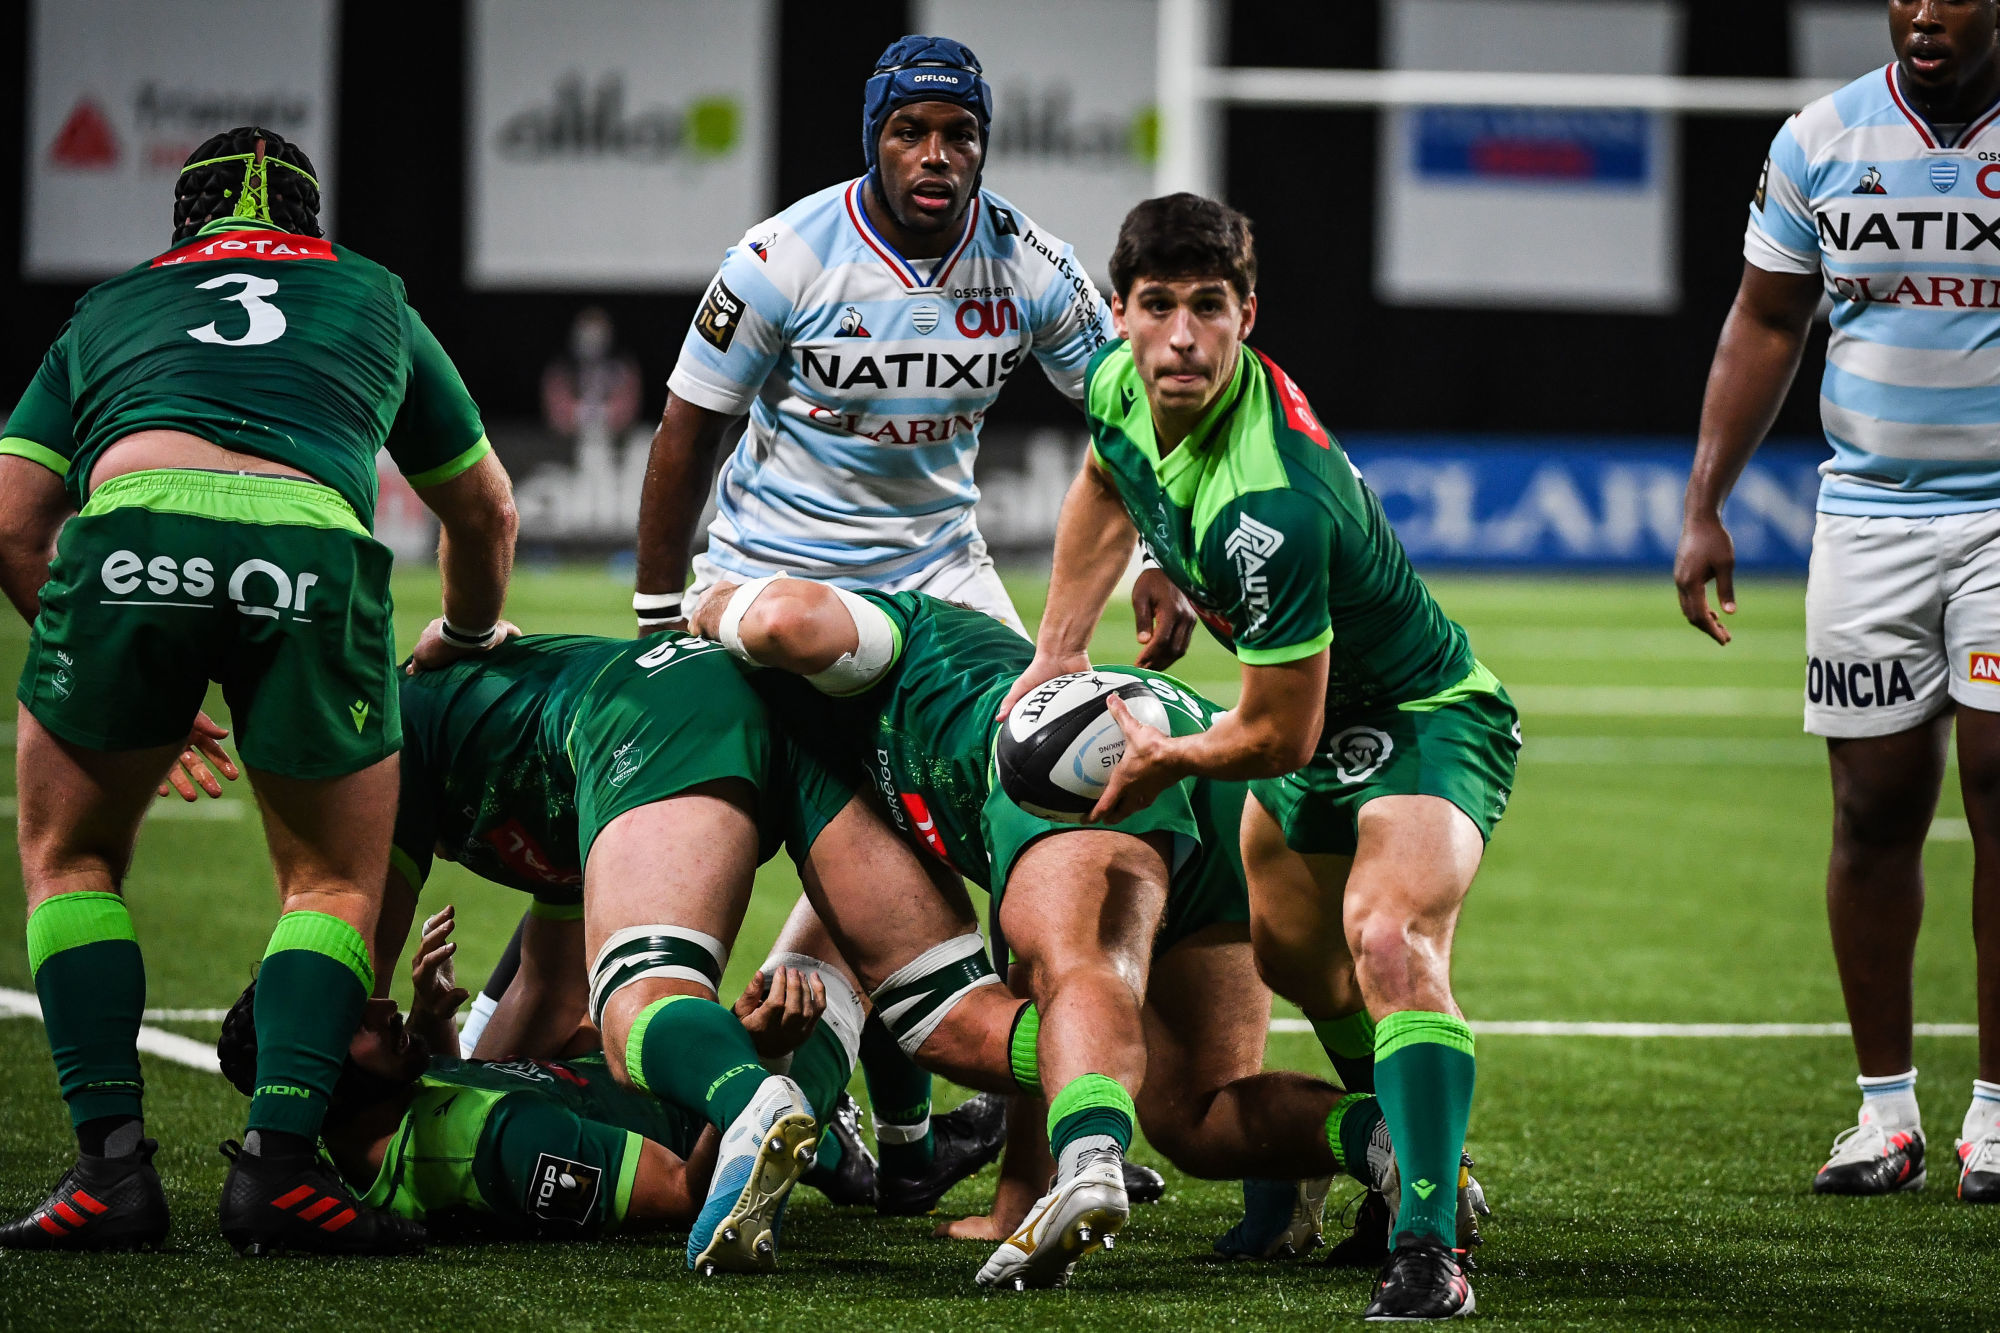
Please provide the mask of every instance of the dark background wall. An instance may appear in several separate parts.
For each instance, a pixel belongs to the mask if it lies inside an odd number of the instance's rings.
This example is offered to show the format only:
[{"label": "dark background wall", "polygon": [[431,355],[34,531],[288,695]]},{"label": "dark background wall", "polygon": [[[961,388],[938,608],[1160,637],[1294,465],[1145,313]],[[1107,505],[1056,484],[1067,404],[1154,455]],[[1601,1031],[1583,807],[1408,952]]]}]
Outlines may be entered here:
[{"label": "dark background wall", "polygon": [[[1692,435],[1709,358],[1740,273],[1746,203],[1778,117],[1692,118],[1683,121],[1681,169],[1682,306],[1671,316],[1586,315],[1383,307],[1373,296],[1377,129],[1373,112],[1238,110],[1227,117],[1227,195],[1257,223],[1263,277],[1259,343],[1302,382],[1329,423],[1348,431],[1424,430]],[[470,292],[463,287],[465,8],[460,0],[345,0],[340,35],[339,239],[397,271],[491,417],[536,416],[540,369],[560,350],[580,296]],[[786,202],[857,171],[859,86],[879,50],[907,29],[909,7],[900,0],[780,0],[778,199]],[[24,121],[29,82],[25,4],[0,7],[0,181],[0,399],[24,384],[82,287],[20,281]],[[1235,64],[1373,67],[1379,63],[1383,22],[1374,0],[1234,0],[1227,33],[1227,59]],[[1791,70],[1788,6],[1774,1],[1688,0],[1686,74],[1785,77]],[[654,413],[697,296],[596,295],[642,363]],[[995,412],[996,422],[1072,422],[1074,414],[1038,375],[1020,375]],[[1803,373],[1776,431],[1800,436],[1817,433],[1815,376]],[[164,248],[170,201],[159,201]]]}]

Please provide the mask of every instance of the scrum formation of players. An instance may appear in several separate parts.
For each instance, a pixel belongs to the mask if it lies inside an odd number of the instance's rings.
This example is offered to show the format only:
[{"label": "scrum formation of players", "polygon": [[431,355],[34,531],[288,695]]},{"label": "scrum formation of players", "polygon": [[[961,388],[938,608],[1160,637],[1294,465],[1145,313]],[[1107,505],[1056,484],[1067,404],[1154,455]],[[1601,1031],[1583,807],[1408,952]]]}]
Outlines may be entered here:
[{"label": "scrum formation of players", "polygon": [[[217,1049],[250,1108],[221,1199],[221,1231],[240,1252],[408,1253],[448,1216],[563,1240],[646,1224],[688,1229],[687,1266],[704,1275],[774,1268],[785,1201],[802,1180],[841,1202],[919,1213],[1006,1145],[992,1212],[940,1228],[994,1246],[976,1281],[1002,1290],[1052,1286],[1118,1238],[1160,1179],[1124,1158],[1136,1130],[1187,1174],[1243,1181],[1244,1215],[1216,1250],[1269,1261],[1313,1249],[1333,1177],[1359,1180],[1365,1203],[1334,1259],[1376,1269],[1369,1319],[1463,1316],[1484,1202],[1463,1150],[1477,1061],[1448,977],[1455,920],[1510,793],[1522,733],[1508,695],[1414,573],[1375,499],[1289,374],[1246,343],[1258,315],[1257,260],[1245,217],[1186,193],[1139,204],[1114,239],[1108,305],[1068,246],[979,182],[993,106],[974,53],[949,38],[906,36],[883,53],[863,92],[864,172],[752,227],[710,283],[672,376],[642,495],[634,640],[528,634],[501,618],[515,531],[509,485],[463,384],[388,272],[321,236],[311,159],[268,130],[231,130],[197,149],[177,183],[172,249],[84,296],[0,440],[0,582],[34,631],[19,691],[19,811],[31,964],[79,1153],[42,1205],[0,1229],[0,1246],[82,1250],[160,1244],[169,1229],[136,1055],[145,973],[120,884],[154,788],[215,795],[236,770],[199,703],[220,682],[267,832],[284,912]],[[1812,700],[1842,810],[1830,898],[1863,1070],[1864,1109],[1815,1186],[1878,1194],[1923,1181],[1909,1045],[1909,942],[1863,943],[1857,913],[1903,912],[1956,700],[1974,836],[2000,829],[1973,800],[1985,730],[1978,663],[1988,502],[1957,450],[1911,448],[1941,379],[1970,372],[1887,300],[1838,307],[1827,411],[1843,423],[1808,596],[1816,673],[1896,656],[1878,639],[1928,643],[1926,659]],[[1843,271],[1854,171],[1896,195],[1995,120],[1994,5],[1893,0],[1897,62],[1806,111],[1781,133],[1755,203],[1746,282],[1716,360],[1678,575],[1691,619],[1713,627],[1701,588],[1729,560],[1716,509],[1784,394],[1824,273]],[[1031,642],[977,531],[973,466],[981,418],[1028,355],[1087,416],[1092,448],[1061,509],[1047,609]],[[997,779],[993,745],[1009,710],[1060,699],[1139,543],[1139,658],[1106,701],[1125,743],[1093,810],[1076,823],[1035,814]],[[419,891],[438,856],[528,895],[526,915],[461,1055],[449,907],[417,925]],[[369,537],[375,453],[385,447],[441,523],[442,608],[406,661],[395,656],[384,549]],[[760,863],[783,848],[807,890],[748,989],[728,1003],[718,990]],[[1961,1197],[2000,1195],[2000,1083],[1979,1082],[1961,1143]],[[1262,1069],[1271,992],[1307,1014],[1338,1081]],[[1199,620],[1240,662],[1241,699],[1223,710],[1168,675]],[[880,1162],[863,1146],[846,1084],[859,1067],[875,1102]],[[932,1072],[985,1094],[933,1119]],[[999,967],[980,934],[965,880],[990,894]],[[413,931],[411,1011],[385,997]],[[712,478],[717,509],[702,552],[691,550]]]}]

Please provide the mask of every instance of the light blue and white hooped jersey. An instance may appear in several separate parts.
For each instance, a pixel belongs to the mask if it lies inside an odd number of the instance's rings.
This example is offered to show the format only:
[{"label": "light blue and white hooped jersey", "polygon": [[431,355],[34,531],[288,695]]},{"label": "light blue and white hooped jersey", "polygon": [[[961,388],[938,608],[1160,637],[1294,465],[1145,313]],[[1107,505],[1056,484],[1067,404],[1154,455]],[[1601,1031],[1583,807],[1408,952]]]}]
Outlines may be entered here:
[{"label": "light blue and white hooped jersey", "polygon": [[1819,510],[1844,515],[1928,515],[2000,509],[2000,150],[2000,104],[1966,125],[1951,143],[1909,103],[1893,63],[1804,108],[1779,131],[1752,204],[1745,251],[1749,263],[1765,271],[1821,275],[1832,306],[1832,332],[1821,391],[1822,422],[1834,456],[1823,466]]},{"label": "light blue and white hooped jersey", "polygon": [[1031,354],[1062,393],[1080,401],[1089,356],[1109,338],[1110,312],[1071,249],[989,190],[972,202],[960,243],[941,260],[906,260],[880,236],[863,210],[858,180],[810,196],[752,229],[730,249],[689,330],[668,387],[676,395],[707,410],[750,414],[745,434],[720,471],[707,558],[734,575],[803,574],[861,587],[906,581],[976,541],[974,465],[981,422],[1010,374]]}]

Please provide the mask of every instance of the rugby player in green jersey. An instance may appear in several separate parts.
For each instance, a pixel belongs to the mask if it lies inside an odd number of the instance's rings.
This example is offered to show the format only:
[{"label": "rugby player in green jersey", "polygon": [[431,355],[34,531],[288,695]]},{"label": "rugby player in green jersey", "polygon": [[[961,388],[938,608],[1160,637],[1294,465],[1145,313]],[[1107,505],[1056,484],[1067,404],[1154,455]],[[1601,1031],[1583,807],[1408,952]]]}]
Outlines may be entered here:
[{"label": "rugby player in green jersey", "polygon": [[[906,836],[948,869],[988,889],[1036,1006],[1015,1030],[1012,1047],[1025,1084],[1035,1079],[1050,1097],[1047,1124],[1057,1179],[1046,1195],[996,1201],[999,1247],[977,1276],[982,1286],[1058,1286],[1077,1260],[1110,1241],[1129,1214],[1120,1165],[1136,1124],[1177,1167],[1202,1177],[1328,1175],[1343,1168],[1369,1185],[1383,1185],[1393,1169],[1376,1099],[1295,1073],[1262,1073],[1270,997],[1253,969],[1237,833],[1246,790],[1242,782],[1187,779],[1114,828],[1087,828],[1031,816],[1002,792],[991,768],[998,701],[1033,658],[1032,646],[996,618],[919,593],[858,593],[798,579],[722,583],[696,608],[694,625],[748,664],[776,668],[751,677],[799,746],[877,792]],[[1220,711],[1167,675],[1119,667],[1146,680],[1180,734],[1199,735]],[[892,1017],[896,1006],[885,990],[875,998]]]},{"label": "rugby player in green jersey", "polygon": [[1035,660],[1006,701],[1055,676],[1087,667],[1087,641],[1139,535],[1241,666],[1241,701],[1203,732],[1169,737],[1139,724],[1113,699],[1128,745],[1092,817],[1125,819],[1191,775],[1252,782],[1241,834],[1258,968],[1274,989],[1302,1007],[1349,1083],[1369,1064],[1402,1169],[1397,1241],[1367,1314],[1372,1318],[1436,1318],[1471,1312],[1474,1297],[1454,1253],[1455,1192],[1474,1083],[1473,1038],[1451,995],[1448,959],[1458,911],[1509,796],[1520,741],[1514,706],[1413,571],[1380,506],[1289,376],[1244,344],[1256,320],[1255,259],[1248,220],[1216,202],[1183,193],[1141,203],[1124,220],[1111,261],[1117,340],[1095,355],[1087,376],[1092,449],[1064,504]]},{"label": "rugby player in green jersey", "polygon": [[[535,897],[522,940],[522,970],[481,1037],[479,1053],[553,1053],[586,1021],[601,1033],[614,1076],[725,1131],[709,1197],[688,1239],[688,1264],[698,1271],[766,1270],[776,1262],[775,1220],[852,1068],[863,1020],[857,988],[875,996],[890,1031],[909,1056],[968,1086],[1016,1091],[1007,1044],[1025,1006],[997,982],[961,884],[934,884],[914,855],[837,776],[777,733],[734,660],[707,640],[669,632],[636,641],[560,635],[520,637],[483,656],[407,677],[401,689],[407,741],[391,871],[377,950],[386,958],[398,953],[435,855]],[[826,1061],[798,1061],[786,1078],[765,1070],[738,1020],[717,1001],[717,989],[749,900],[756,866],[786,842],[825,931],[782,937],[766,968],[809,971],[844,1040]]]},{"label": "rugby player in green jersey", "polygon": [[[2,1246],[73,1249],[156,1244],[167,1236],[168,1211],[143,1130],[137,1040],[145,994],[142,958],[120,890],[149,798],[186,746],[214,750],[220,730],[198,713],[209,682],[221,683],[257,797],[284,907],[263,962],[255,1019],[261,1038],[247,1133],[232,1158],[219,1216],[224,1236],[240,1251],[397,1252],[421,1245],[421,1226],[366,1208],[319,1162],[314,1145],[341,1062],[375,981],[370,951],[387,864],[400,739],[387,548],[371,539],[378,449],[386,450],[442,521],[443,611],[416,645],[417,665],[430,667],[496,644],[515,537],[511,491],[456,369],[409,305],[397,276],[320,235],[313,165],[294,144],[247,127],[212,138],[194,152],[176,182],[172,249],[86,293],[0,434],[0,586],[34,628],[18,692],[19,843],[27,902],[29,959],[80,1155],[41,1206],[0,1230]],[[304,1190],[335,1202],[310,1218],[272,1203]]]},{"label": "rugby player in green jersey", "polygon": [[[371,1205],[416,1220],[544,1240],[572,1240],[649,1227],[686,1227],[694,1221],[715,1167],[719,1136],[703,1119],[618,1082],[602,1055],[591,1049],[562,1060],[522,1054],[503,1061],[462,1059],[453,1015],[467,994],[456,987],[451,971],[453,912],[449,906],[427,921],[412,963],[412,1000],[407,1019],[388,998],[372,999],[350,1048],[323,1127],[327,1151],[344,1178]],[[834,1067],[840,1060],[836,1026],[859,1018],[821,1003],[809,973],[778,966],[755,976],[733,1008],[763,1060]],[[221,1070],[246,1096],[253,1090],[257,1035],[252,1019],[254,981],[225,1018],[217,1048]],[[594,1031],[572,1034],[594,1048]],[[293,1208],[327,1207],[308,1197]]]}]

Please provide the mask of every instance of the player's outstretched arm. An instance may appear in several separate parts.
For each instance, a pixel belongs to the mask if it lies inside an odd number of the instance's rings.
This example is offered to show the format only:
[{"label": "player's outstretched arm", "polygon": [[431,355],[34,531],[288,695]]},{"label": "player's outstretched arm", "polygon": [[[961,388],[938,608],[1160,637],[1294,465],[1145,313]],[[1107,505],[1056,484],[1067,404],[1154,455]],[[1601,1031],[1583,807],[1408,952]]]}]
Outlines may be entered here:
[{"label": "player's outstretched arm", "polygon": [[1329,653],[1324,647],[1312,655],[1289,662],[1241,667],[1242,694],[1237,707],[1219,715],[1208,729],[1184,737],[1169,736],[1136,719],[1120,698],[1112,697],[1106,703],[1128,740],[1123,757],[1113,768],[1105,790],[1088,818],[1093,822],[1117,822],[1142,809],[1170,785],[1189,775],[1228,780],[1249,780],[1280,776],[1311,762],[1323,725]]},{"label": "player's outstretched arm", "polygon": [[588,976],[585,966],[583,921],[529,913],[523,933],[519,969],[481,1034],[473,1056],[482,1059],[553,1059],[565,1056],[588,1014]]},{"label": "player's outstretched arm", "polygon": [[519,631],[500,619],[512,567],[518,521],[509,477],[496,456],[489,452],[473,465],[445,482],[416,490],[417,495],[440,519],[439,565],[443,584],[443,617],[427,628],[412,657],[415,670],[431,669],[491,647]]},{"label": "player's outstretched arm", "polygon": [[641,634],[685,625],[678,603],[660,604],[657,598],[678,598],[687,586],[693,538],[706,502],[722,437],[734,417],[696,405],[670,392],[661,421],[652,442],[642,489],[637,540],[636,590],[641,601],[652,599],[659,608],[638,611]]},{"label": "player's outstretched arm", "polygon": [[453,960],[458,945],[450,939],[455,923],[454,907],[448,904],[424,922],[423,933],[412,960],[412,999],[407,1020],[412,1031],[423,1038],[433,1054],[457,1059],[460,1052],[454,1015],[470,995],[456,984]]},{"label": "player's outstretched arm", "polygon": [[998,710],[1002,716],[1029,691],[1057,675],[1088,669],[1088,644],[1111,594],[1129,564],[1137,535],[1120,497],[1092,454],[1087,454],[1081,471],[1067,493],[1060,513],[1048,599],[1040,622],[1035,659],[1015,684]]},{"label": "player's outstretched arm", "polygon": [[705,1199],[715,1163],[721,1135],[710,1125],[703,1130],[687,1160],[683,1160],[666,1147],[649,1139],[642,1141],[639,1162],[624,1220],[627,1226],[650,1225],[681,1228],[693,1223]]},{"label": "player's outstretched arm", "polygon": [[1731,636],[1707,601],[1707,583],[1714,580],[1723,613],[1734,614],[1733,545],[1720,517],[1720,508],[1777,416],[1795,375],[1822,289],[1818,274],[1773,273],[1746,263],[1739,291],[1720,336],[1705,394],[1696,456],[1685,496],[1684,523],[1675,562],[1674,577],[1684,618],[1720,643],[1727,644]]}]

